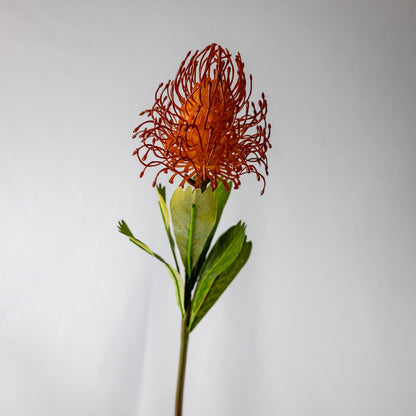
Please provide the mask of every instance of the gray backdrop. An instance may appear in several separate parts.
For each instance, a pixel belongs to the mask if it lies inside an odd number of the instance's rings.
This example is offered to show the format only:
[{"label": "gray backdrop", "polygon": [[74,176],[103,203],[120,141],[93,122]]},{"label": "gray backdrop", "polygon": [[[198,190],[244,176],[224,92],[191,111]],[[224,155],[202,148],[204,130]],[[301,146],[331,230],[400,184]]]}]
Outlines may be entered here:
[{"label": "gray backdrop", "polygon": [[240,190],[233,192],[219,232],[241,219],[248,224],[247,232],[255,247],[248,264],[214,308],[191,336],[185,394],[185,416],[260,416],[412,416],[416,414],[415,256],[416,2],[403,0],[181,1],[0,0],[1,55],[0,100],[1,239],[0,256],[0,414],[7,416],[162,416],[173,414],[180,320],[171,280],[163,267],[116,231],[116,222],[123,217],[135,233],[156,251],[170,257],[152,183],[155,171],[138,180],[139,164],[131,155],[136,143],[129,136],[139,122],[138,113],[152,105],[156,85],[173,77],[186,52],[217,42],[235,53],[240,50],[248,72],[254,75],[254,100],[264,91],[269,102],[273,149],[269,153],[270,172],[264,197],[254,177],[246,176]]}]

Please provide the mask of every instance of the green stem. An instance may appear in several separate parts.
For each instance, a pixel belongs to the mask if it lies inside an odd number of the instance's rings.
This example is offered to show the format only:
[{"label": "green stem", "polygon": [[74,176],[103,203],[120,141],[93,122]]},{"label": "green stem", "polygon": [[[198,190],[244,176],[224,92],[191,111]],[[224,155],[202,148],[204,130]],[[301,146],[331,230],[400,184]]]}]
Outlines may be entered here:
[{"label": "green stem", "polygon": [[181,331],[181,340],[179,361],[177,381],[176,399],[175,406],[175,416],[181,416],[182,414],[184,386],[186,365],[189,334],[187,327],[188,327],[190,314],[190,305],[187,305],[184,316],[182,320]]}]

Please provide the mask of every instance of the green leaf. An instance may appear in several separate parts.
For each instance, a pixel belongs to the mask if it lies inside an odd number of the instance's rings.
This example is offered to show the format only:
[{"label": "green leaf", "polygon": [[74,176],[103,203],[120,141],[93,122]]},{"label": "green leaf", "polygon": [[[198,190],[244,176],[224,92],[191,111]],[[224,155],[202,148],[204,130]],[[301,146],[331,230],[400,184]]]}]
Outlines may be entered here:
[{"label": "green leaf", "polygon": [[223,233],[219,238],[208,255],[201,271],[201,276],[198,283],[192,303],[192,314],[195,318],[199,313],[217,277],[233,264],[237,258],[241,250],[246,237],[245,232],[245,225],[240,222]]},{"label": "green leaf", "polygon": [[[197,265],[201,253],[210,234],[216,223],[217,201],[215,193],[210,188],[202,193],[200,189],[193,189],[189,186],[184,190],[179,186],[172,196],[170,203],[170,209],[175,237],[182,261],[185,267],[186,274],[190,276],[193,268]],[[188,264],[188,254],[190,254],[190,264]],[[193,236],[190,237],[191,231]]]},{"label": "green leaf", "polygon": [[131,231],[127,225],[124,220],[118,221],[118,229],[121,233],[125,235],[136,245],[142,249],[149,254],[156,258],[164,264],[168,270],[174,282],[175,287],[175,291],[177,298],[178,304],[180,308],[182,316],[184,315],[184,285],[183,280],[178,271],[169,264],[160,256],[152,251],[146,244],[135,238]]},{"label": "green leaf", "polygon": [[219,298],[236,276],[247,261],[251,252],[252,244],[253,243],[245,241],[236,259],[230,266],[217,276],[208,290],[205,298],[197,313],[192,308],[190,322],[188,328],[190,333],[191,332]]},{"label": "green leaf", "polygon": [[169,217],[169,213],[166,202],[166,191],[165,187],[161,185],[157,185],[157,190],[159,201],[159,205],[164,223],[166,229],[169,230],[170,226]]},{"label": "green leaf", "polygon": [[169,211],[166,202],[166,191],[165,187],[161,185],[157,185],[157,190],[159,201],[159,206],[162,216],[165,228],[169,241],[169,242],[174,259],[177,271],[179,272],[179,266],[177,260],[175,249],[175,245],[173,237],[170,228],[170,224]]},{"label": "green leaf", "polygon": [[216,221],[214,226],[206,242],[203,250],[199,259],[198,271],[200,269],[211,244],[213,238],[217,228],[223,212],[224,208],[229,197],[231,192],[232,183],[233,182],[229,181],[229,187],[231,188],[227,191],[222,181],[218,181],[217,188],[213,191],[216,196],[217,200],[216,215]]},{"label": "green leaf", "polygon": [[218,183],[217,187],[214,192],[217,198],[217,213],[215,229],[212,231],[216,232],[215,231],[221,218],[222,213],[231,192],[232,183],[233,182],[229,181],[229,185],[230,189],[227,191],[225,188],[224,184],[220,181],[218,181]]}]

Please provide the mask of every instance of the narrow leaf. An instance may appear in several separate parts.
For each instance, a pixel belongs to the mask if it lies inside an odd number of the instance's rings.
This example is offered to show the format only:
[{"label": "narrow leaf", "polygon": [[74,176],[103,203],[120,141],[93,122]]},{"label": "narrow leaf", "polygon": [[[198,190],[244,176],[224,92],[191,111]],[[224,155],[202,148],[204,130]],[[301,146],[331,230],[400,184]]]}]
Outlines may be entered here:
[{"label": "narrow leaf", "polygon": [[230,228],[223,234],[219,238],[208,255],[201,271],[201,276],[198,283],[193,300],[193,314],[197,316],[216,278],[229,267],[234,263],[240,252],[246,237],[245,234],[245,225],[240,222],[238,224]]},{"label": "narrow leaf", "polygon": [[177,271],[179,271],[179,267],[176,255],[175,249],[175,245],[173,237],[171,232],[170,225],[169,211],[166,202],[166,189],[163,185],[158,185],[157,190],[159,201],[159,205],[163,220],[165,228],[169,241],[169,242],[174,259]]},{"label": "narrow leaf", "polygon": [[157,192],[159,200],[159,205],[164,223],[166,229],[169,230],[170,226],[169,217],[169,213],[166,202],[166,190],[164,186],[160,185],[158,185],[156,189],[157,189]]},{"label": "narrow leaf", "polygon": [[184,285],[183,280],[178,271],[169,264],[159,255],[153,252],[146,244],[135,238],[127,225],[124,220],[120,220],[118,224],[118,230],[125,235],[129,237],[130,241],[160,261],[165,265],[169,272],[174,282],[175,287],[175,291],[177,299],[181,311],[182,317],[184,314]]},{"label": "narrow leaf", "polygon": [[192,309],[190,321],[188,328],[189,328],[189,332],[193,330],[199,322],[216,302],[248,260],[253,243],[245,241],[238,256],[233,263],[218,276],[214,280],[208,291],[204,301],[196,314],[193,307]]},{"label": "narrow leaf", "polygon": [[202,252],[199,259],[198,271],[203,263],[210,246],[215,233],[222,215],[224,208],[229,197],[231,192],[232,183],[230,180],[229,184],[230,190],[226,191],[224,184],[220,181],[218,181],[217,188],[213,191],[216,196],[217,200],[216,213],[216,221],[214,226],[206,242]]}]

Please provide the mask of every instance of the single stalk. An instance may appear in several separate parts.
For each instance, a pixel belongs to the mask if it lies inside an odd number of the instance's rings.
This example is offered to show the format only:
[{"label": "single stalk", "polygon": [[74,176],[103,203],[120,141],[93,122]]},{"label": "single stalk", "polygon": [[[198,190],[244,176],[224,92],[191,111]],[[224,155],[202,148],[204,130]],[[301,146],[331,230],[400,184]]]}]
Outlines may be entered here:
[{"label": "single stalk", "polygon": [[185,310],[184,316],[182,320],[181,331],[181,340],[179,361],[177,381],[176,399],[175,406],[175,416],[182,416],[183,398],[186,366],[188,343],[189,337],[189,333],[187,329],[189,321],[190,313],[190,305],[188,304]]}]

